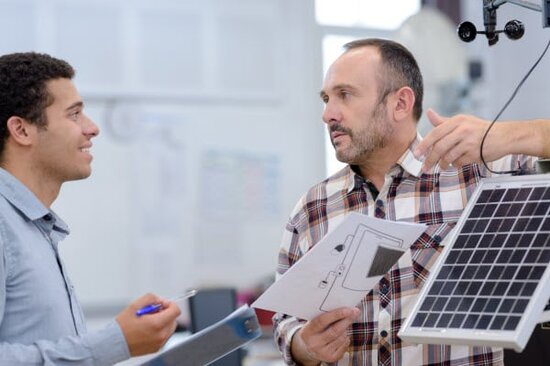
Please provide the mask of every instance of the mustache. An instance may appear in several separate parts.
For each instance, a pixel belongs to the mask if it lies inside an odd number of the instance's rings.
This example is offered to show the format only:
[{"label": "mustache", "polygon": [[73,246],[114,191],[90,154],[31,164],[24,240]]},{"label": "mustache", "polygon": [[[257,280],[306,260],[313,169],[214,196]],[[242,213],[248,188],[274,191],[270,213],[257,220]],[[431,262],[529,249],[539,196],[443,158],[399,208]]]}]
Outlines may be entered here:
[{"label": "mustache", "polygon": [[344,127],[339,124],[333,124],[329,126],[329,131],[330,133],[335,132],[339,132],[344,133],[348,135],[352,135],[352,133],[350,129]]}]

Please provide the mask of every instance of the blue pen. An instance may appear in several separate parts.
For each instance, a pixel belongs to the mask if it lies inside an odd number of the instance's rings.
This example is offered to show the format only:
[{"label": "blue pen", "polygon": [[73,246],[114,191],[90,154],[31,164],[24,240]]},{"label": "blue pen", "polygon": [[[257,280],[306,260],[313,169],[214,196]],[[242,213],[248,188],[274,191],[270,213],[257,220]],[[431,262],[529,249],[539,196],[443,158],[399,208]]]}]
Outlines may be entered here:
[{"label": "blue pen", "polygon": [[[157,312],[162,309],[162,304],[151,304],[146,306],[145,306],[136,311],[136,315],[139,317],[148,314]],[[195,295],[197,291],[195,290],[191,290],[186,293],[182,295],[170,300],[175,302],[191,297]]]}]

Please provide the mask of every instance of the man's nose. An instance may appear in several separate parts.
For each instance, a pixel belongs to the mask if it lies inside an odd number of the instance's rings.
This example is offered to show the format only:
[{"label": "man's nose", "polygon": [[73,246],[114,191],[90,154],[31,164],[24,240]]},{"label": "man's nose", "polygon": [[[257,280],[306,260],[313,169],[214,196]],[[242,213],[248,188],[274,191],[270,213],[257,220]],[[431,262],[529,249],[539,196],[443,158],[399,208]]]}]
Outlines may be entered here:
[{"label": "man's nose", "polygon": [[98,133],[100,132],[99,128],[95,122],[90,118],[87,116],[85,116],[84,133],[87,135],[92,135],[90,136],[95,137],[100,134]]},{"label": "man's nose", "polygon": [[325,123],[329,125],[332,123],[339,122],[341,121],[341,113],[339,109],[336,104],[329,101],[325,105],[324,112],[323,110],[322,118]]}]

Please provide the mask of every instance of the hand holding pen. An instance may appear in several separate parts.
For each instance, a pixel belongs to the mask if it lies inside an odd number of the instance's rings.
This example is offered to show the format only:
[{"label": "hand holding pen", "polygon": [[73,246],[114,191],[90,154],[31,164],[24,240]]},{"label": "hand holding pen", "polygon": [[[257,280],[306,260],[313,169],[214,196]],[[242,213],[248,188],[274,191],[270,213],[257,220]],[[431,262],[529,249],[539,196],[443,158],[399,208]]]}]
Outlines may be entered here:
[{"label": "hand holding pen", "polygon": [[[140,317],[141,316],[148,314],[155,313],[161,310],[163,306],[159,303],[154,303],[143,307],[136,311],[136,316]],[[181,300],[189,298],[195,295],[197,291],[195,290],[190,290],[184,294],[175,298],[171,299],[170,300],[170,301],[175,302],[181,301]]]},{"label": "hand holding pen", "polygon": [[[181,315],[181,311],[177,303],[173,302],[151,293],[147,293],[132,302],[117,315],[115,319],[122,332],[131,356],[138,356],[158,351],[166,342],[174,332],[177,326],[176,318]],[[146,316],[136,316],[136,311],[150,304],[155,304],[157,303],[163,304],[156,313]]]}]

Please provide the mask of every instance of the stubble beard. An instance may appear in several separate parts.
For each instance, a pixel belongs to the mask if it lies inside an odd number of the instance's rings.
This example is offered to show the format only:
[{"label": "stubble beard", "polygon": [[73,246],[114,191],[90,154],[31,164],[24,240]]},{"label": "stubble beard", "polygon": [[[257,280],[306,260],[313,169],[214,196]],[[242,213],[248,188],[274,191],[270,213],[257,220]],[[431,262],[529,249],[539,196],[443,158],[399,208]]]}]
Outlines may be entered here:
[{"label": "stubble beard", "polygon": [[336,152],[336,158],[341,162],[353,165],[359,164],[362,161],[368,160],[374,152],[387,146],[389,139],[393,132],[393,128],[389,122],[384,119],[386,109],[382,102],[380,103],[366,122],[364,128],[356,131],[351,130],[339,125],[335,125],[331,126],[330,131],[338,131],[346,133],[350,139],[349,146],[338,148],[331,139]]}]

